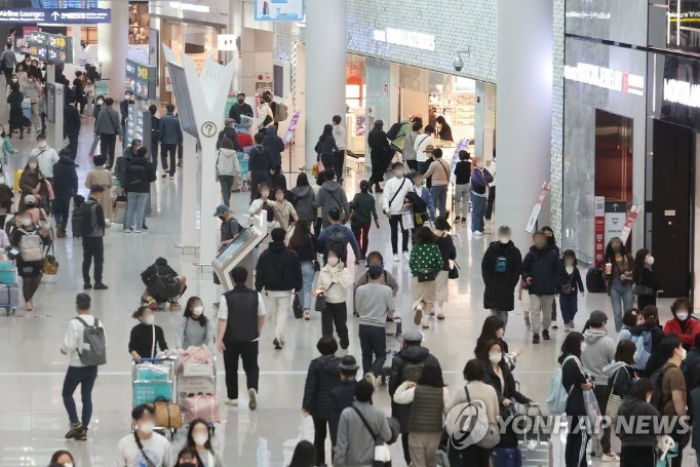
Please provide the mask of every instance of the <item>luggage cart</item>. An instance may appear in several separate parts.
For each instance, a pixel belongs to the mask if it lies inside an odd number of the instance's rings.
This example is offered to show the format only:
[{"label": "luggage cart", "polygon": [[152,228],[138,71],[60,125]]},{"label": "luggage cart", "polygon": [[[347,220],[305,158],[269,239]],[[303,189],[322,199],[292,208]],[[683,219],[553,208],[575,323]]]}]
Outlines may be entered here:
[{"label": "luggage cart", "polygon": [[16,313],[16,309],[19,303],[19,287],[16,281],[16,270],[14,266],[14,261],[0,261],[0,309],[4,309],[7,317],[8,315]]},{"label": "luggage cart", "polygon": [[[204,394],[216,395],[217,381],[217,373],[216,356],[214,355],[212,364],[193,364],[181,365],[177,373],[177,403],[181,408],[187,419],[185,400],[189,397]],[[203,418],[207,423],[212,433],[215,431],[215,420],[210,420],[206,417],[199,414],[196,418]]]},{"label": "luggage cart", "polygon": [[245,192],[250,189],[248,180],[249,168],[249,155],[245,152],[237,152],[237,156],[241,171],[241,181],[240,188],[241,192]]},{"label": "luggage cart", "polygon": [[[153,404],[157,399],[162,398],[170,402],[174,401],[176,392],[175,363],[173,359],[167,358],[142,358],[141,362],[137,363],[132,360],[132,389],[133,393],[132,402],[132,408],[142,404]],[[155,430],[164,434],[169,431],[172,438],[178,430],[168,427],[156,427]]]},{"label": "luggage cart", "polygon": [[392,318],[388,318],[385,325],[386,335],[386,347],[387,351],[386,358],[384,365],[381,371],[380,380],[381,385],[386,385],[390,375],[393,357],[395,355],[401,350],[402,342],[401,343],[402,327],[401,317],[395,316]]}]

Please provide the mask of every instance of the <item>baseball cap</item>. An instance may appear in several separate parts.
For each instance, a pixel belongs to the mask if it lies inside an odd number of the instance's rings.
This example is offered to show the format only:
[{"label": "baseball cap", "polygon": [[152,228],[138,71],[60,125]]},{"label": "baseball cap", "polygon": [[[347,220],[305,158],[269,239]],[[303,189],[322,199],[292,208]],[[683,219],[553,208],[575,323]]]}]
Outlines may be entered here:
[{"label": "baseball cap", "polygon": [[601,324],[605,323],[609,320],[608,319],[607,315],[603,312],[599,310],[595,310],[590,314],[589,319],[590,324],[596,323],[597,324]]},{"label": "baseball cap", "polygon": [[424,337],[423,333],[418,329],[413,328],[415,329],[410,329],[403,333],[403,337],[405,341],[412,342],[422,342]]},{"label": "baseball cap", "polygon": [[221,216],[224,212],[230,211],[229,205],[228,207],[226,204],[219,204],[221,205],[217,206],[214,216],[215,217]]},{"label": "baseball cap", "polygon": [[350,355],[345,355],[341,360],[339,366],[339,370],[351,371],[359,369],[359,367],[354,356]]},{"label": "baseball cap", "polygon": [[30,195],[26,195],[24,199],[25,204],[29,205],[33,205],[36,204],[36,199],[34,195],[28,194]]}]

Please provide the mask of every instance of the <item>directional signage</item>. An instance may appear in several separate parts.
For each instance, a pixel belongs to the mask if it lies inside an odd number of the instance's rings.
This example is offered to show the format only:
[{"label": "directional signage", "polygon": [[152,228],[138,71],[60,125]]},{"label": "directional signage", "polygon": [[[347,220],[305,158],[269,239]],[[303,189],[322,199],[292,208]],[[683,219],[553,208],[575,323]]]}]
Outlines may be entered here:
[{"label": "directional signage", "polygon": [[60,35],[51,34],[40,32],[32,32],[29,37],[29,49],[31,54],[37,56],[40,61],[48,61],[52,63],[72,63],[72,38]]},{"label": "directional signage", "polygon": [[14,9],[0,9],[0,22],[25,23],[74,24],[88,24],[111,23],[111,9],[88,8],[90,9],[74,8],[40,9],[24,8],[18,8]]},{"label": "directional signage", "polygon": [[156,74],[155,67],[128,59],[126,62],[126,87],[133,92],[135,96],[145,99],[152,99],[156,98]]}]

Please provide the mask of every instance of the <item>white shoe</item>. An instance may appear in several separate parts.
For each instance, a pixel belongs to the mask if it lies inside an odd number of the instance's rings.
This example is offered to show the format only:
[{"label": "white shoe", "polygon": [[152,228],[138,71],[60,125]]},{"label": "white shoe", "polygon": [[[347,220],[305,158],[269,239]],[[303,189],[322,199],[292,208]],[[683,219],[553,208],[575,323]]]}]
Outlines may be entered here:
[{"label": "white shoe", "polygon": [[129,234],[130,233],[132,233],[132,229],[128,228],[129,229],[125,229],[124,228],[123,233]]},{"label": "white shoe", "polygon": [[403,254],[404,260],[409,261],[410,259],[410,253],[408,251],[404,251]]},{"label": "white shoe", "polygon": [[400,261],[399,256],[398,254],[394,254],[393,256],[393,260],[394,262],[398,262]]},{"label": "white shoe", "polygon": [[478,231],[474,231],[473,233],[472,231],[472,236],[475,237],[480,237],[482,234],[482,232]]},{"label": "white shoe", "polygon": [[374,374],[370,372],[365,375],[365,380],[370,383],[371,383],[376,390],[377,387],[377,383],[376,378]]},{"label": "white shoe", "polygon": [[134,230],[134,233],[137,234],[141,234],[144,232],[140,230]]},{"label": "white shoe", "polygon": [[225,402],[226,405],[234,406],[238,406],[238,399],[227,399]]},{"label": "white shoe", "polygon": [[601,457],[601,461],[604,462],[619,462],[620,460],[619,455],[618,457],[616,453],[606,454],[604,453]]},{"label": "white shoe", "polygon": [[348,349],[344,349],[340,348],[336,353],[336,355],[339,359],[348,355]]},{"label": "white shoe", "polygon": [[256,410],[257,406],[257,393],[255,389],[251,387],[248,391],[249,399],[249,403],[248,405],[250,410]]}]

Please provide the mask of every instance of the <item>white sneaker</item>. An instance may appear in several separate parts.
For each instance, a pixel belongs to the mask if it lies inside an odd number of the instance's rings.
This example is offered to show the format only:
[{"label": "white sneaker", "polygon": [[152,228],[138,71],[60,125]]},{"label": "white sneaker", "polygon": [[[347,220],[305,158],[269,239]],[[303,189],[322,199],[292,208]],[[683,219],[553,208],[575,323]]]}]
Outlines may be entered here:
[{"label": "white sneaker", "polygon": [[134,233],[137,234],[141,234],[144,232],[140,230],[134,230]]},{"label": "white sneaker", "polygon": [[124,229],[123,232],[127,234],[132,233],[132,229],[128,228],[129,229]]},{"label": "white sneaker", "polygon": [[344,349],[340,348],[336,353],[336,355],[339,359],[348,355],[348,349]]},{"label": "white sneaker", "polygon": [[374,388],[377,389],[377,383],[376,378],[374,374],[370,372],[365,375],[365,380],[373,385]]},{"label": "white sneaker", "polygon": [[225,402],[226,405],[234,406],[238,406],[238,399],[227,399]]},{"label": "white sneaker", "polygon": [[410,253],[408,251],[404,251],[403,254],[404,260],[409,261],[410,259]]},{"label": "white sneaker", "polygon": [[618,457],[616,453],[606,454],[604,453],[601,457],[601,461],[604,462],[619,462],[620,460],[619,455]]},{"label": "white sneaker", "polygon": [[473,233],[472,231],[472,236],[475,237],[480,237],[482,234],[482,232],[478,231],[474,231]]},{"label": "white sneaker", "polygon": [[393,256],[393,260],[394,262],[398,262],[400,261],[399,256],[398,254],[394,254]]},{"label": "white sneaker", "polygon": [[257,406],[257,393],[255,389],[251,387],[248,391],[249,399],[249,403],[248,405],[250,410],[256,410]]}]

